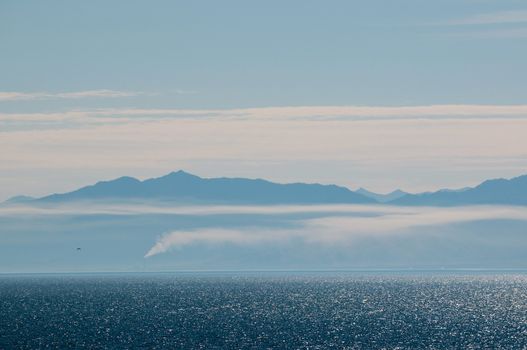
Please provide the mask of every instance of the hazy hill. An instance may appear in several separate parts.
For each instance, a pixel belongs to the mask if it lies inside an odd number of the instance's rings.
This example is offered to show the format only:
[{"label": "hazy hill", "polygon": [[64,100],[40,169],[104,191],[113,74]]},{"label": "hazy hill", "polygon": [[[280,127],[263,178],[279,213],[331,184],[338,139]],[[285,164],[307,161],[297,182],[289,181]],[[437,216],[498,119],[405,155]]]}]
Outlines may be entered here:
[{"label": "hazy hill", "polygon": [[527,175],[523,175],[512,179],[498,179],[488,180],[473,188],[464,189],[461,191],[447,191],[443,190],[431,193],[415,194],[410,194],[390,202],[391,204],[407,205],[453,206],[460,205],[488,204],[517,205],[527,205]]},{"label": "hazy hill", "polygon": [[402,197],[406,195],[407,193],[405,192],[400,190],[396,190],[391,192],[387,194],[381,194],[369,191],[363,188],[359,188],[356,192],[365,196],[373,199],[380,203],[384,203],[389,202]]},{"label": "hazy hill", "polygon": [[183,202],[245,203],[265,204],[322,203],[374,203],[375,200],[354,192],[346,188],[333,185],[295,183],[291,184],[279,184],[259,179],[229,178],[216,178],[206,179],[179,170],[158,178],[154,178],[142,181],[131,177],[123,177],[109,181],[104,181],[67,193],[55,194],[38,199],[39,202],[79,201],[102,200],[128,200],[132,199],[149,200],[163,200]]},{"label": "hazy hill", "polygon": [[90,201],[109,200],[121,202],[130,201],[165,201],[183,203],[254,204],[366,204],[384,203],[396,205],[421,206],[454,206],[483,204],[518,205],[527,205],[527,175],[509,179],[500,179],[488,180],[473,188],[468,187],[456,190],[443,189],[435,192],[412,194],[397,190],[387,194],[378,194],[362,188],[354,192],[344,187],[333,185],[309,184],[302,183],[280,184],[260,179],[232,178],[204,178],[179,170],[161,177],[141,181],[132,177],[121,177],[113,180],[100,182],[71,192],[46,196],[38,199],[25,196],[15,196],[2,204],[8,205],[12,204],[47,203],[74,201]]},{"label": "hazy hill", "polygon": [[12,197],[5,201],[4,203],[7,204],[20,204],[30,202],[34,200],[35,200],[35,198],[28,196],[23,195],[19,195],[19,196]]}]

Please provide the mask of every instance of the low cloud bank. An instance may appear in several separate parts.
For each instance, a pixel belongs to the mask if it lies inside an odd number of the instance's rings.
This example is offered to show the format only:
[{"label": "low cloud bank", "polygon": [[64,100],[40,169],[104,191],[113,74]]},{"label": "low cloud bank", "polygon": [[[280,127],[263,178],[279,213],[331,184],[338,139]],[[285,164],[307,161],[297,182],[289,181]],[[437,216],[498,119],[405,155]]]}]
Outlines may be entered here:
[{"label": "low cloud bank", "polygon": [[[384,207],[362,206],[340,206],[340,214],[336,216],[329,216],[301,221],[302,228],[296,229],[283,229],[255,227],[248,227],[231,229],[211,228],[183,231],[176,230],[168,233],[159,238],[155,245],[147,251],[145,258],[166,252],[172,249],[195,243],[206,243],[210,244],[227,243],[243,245],[267,242],[280,242],[298,239],[310,244],[351,244],[354,240],[362,237],[401,234],[406,230],[418,227],[428,227],[483,220],[527,220],[527,208],[520,207],[478,206],[447,208],[400,208]],[[369,209],[375,209],[378,215],[374,216],[352,216]],[[326,206],[327,210],[335,213],[335,206]],[[291,210],[303,207],[285,207]],[[325,206],[321,206],[316,208],[321,211]],[[306,211],[314,208],[304,207]]]}]

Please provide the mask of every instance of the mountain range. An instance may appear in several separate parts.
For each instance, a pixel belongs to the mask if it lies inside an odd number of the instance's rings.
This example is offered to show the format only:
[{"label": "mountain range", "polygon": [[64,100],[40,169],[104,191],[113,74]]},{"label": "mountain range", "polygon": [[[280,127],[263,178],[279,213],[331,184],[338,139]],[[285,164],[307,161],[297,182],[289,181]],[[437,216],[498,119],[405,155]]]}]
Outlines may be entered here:
[{"label": "mountain range", "polygon": [[122,177],[109,181],[104,181],[70,192],[59,194],[54,194],[40,198],[35,198],[24,196],[16,196],[6,202],[11,204],[30,203],[55,203],[77,201],[98,201],[102,200],[125,201],[168,201],[182,203],[250,204],[372,204],[379,203],[409,206],[446,206],[491,204],[508,205],[527,205],[527,175],[509,179],[495,179],[486,181],[475,187],[458,190],[442,190],[417,194],[412,194],[397,190],[387,194],[379,194],[360,188],[357,192],[341,186],[303,183],[280,184],[260,179],[232,178],[203,178],[180,170],[158,178],[153,178],[142,181],[132,177]]},{"label": "mountain range", "polygon": [[488,180],[473,188],[464,188],[460,190],[442,190],[430,193],[414,194],[408,194],[389,203],[400,205],[415,205],[438,206],[473,205],[485,204],[494,205],[527,205],[527,175],[524,175],[510,179],[496,179]]},{"label": "mountain range", "polygon": [[296,183],[288,184],[279,184],[260,179],[230,178],[216,178],[206,179],[180,170],[158,178],[147,179],[143,181],[130,177],[122,177],[114,180],[98,182],[94,185],[81,188],[72,192],[47,196],[36,200],[40,202],[84,201],[93,200],[152,200],[200,203],[251,204],[293,204],[338,203],[375,203],[375,200],[354,192],[344,187],[329,185]]}]

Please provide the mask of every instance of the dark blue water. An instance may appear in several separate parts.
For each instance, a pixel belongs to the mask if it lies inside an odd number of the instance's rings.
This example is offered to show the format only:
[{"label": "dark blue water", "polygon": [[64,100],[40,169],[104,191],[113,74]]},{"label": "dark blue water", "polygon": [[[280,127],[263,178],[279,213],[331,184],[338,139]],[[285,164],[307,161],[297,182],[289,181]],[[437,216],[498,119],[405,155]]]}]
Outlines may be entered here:
[{"label": "dark blue water", "polygon": [[299,348],[320,349],[333,348],[364,349],[458,349],[462,348],[511,349],[527,348],[527,277],[523,275],[428,275],[424,276],[346,273],[294,274],[190,274],[0,276],[0,348],[191,348],[195,349],[228,348]]}]

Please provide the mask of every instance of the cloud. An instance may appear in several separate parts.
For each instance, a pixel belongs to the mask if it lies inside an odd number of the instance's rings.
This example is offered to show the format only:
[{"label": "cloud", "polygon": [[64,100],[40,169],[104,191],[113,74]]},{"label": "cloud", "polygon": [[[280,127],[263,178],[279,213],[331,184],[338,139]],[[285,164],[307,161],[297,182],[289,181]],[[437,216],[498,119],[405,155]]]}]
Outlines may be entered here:
[{"label": "cloud", "polygon": [[527,23],[527,11],[521,10],[517,10],[513,11],[503,11],[490,13],[486,13],[478,14],[459,19],[453,20],[448,21],[443,23],[449,25],[486,25],[499,24],[522,23]]},{"label": "cloud", "polygon": [[107,203],[73,202],[74,203],[56,204],[40,204],[37,206],[20,205],[0,207],[0,216],[25,215],[79,215],[83,214],[90,215],[102,214],[121,215],[156,214],[189,215],[201,216],[214,215],[255,214],[275,215],[284,214],[313,213],[366,213],[373,214],[388,208],[393,212],[405,211],[399,207],[389,207],[365,205],[343,205],[339,204],[331,205],[200,205],[172,205],[161,205],[158,203],[132,203],[128,204],[118,203]]},{"label": "cloud", "polygon": [[84,164],[116,165],[116,159],[121,166],[129,160],[146,167],[150,162],[163,160],[177,165],[177,160],[194,159],[251,159],[255,161],[295,159],[299,161],[309,159],[332,159],[377,162],[386,160],[409,161],[442,157],[455,159],[461,157],[524,157],[527,144],[524,135],[527,124],[527,118],[515,119],[484,119],[476,121],[462,119],[446,120],[365,120],[358,122],[339,120],[253,119],[184,119],[137,121],[123,124],[97,125],[87,128],[74,128],[55,130],[35,130],[4,132],[0,140],[0,147],[7,151],[0,154],[2,166],[29,161],[33,164],[73,164],[84,158]]},{"label": "cloud", "polygon": [[[272,244],[287,244],[293,240],[315,245],[329,245],[348,246],[366,238],[380,239],[397,235],[422,235],[428,232],[438,232],[430,229],[452,224],[488,220],[516,220],[527,221],[527,207],[493,206],[468,206],[448,208],[440,207],[406,207],[379,205],[289,205],[267,206],[212,205],[208,206],[177,206],[138,204],[102,204],[70,203],[66,205],[52,205],[41,207],[18,206],[0,207],[0,218],[15,217],[21,219],[43,216],[75,216],[112,215],[112,222],[129,222],[131,216],[144,218],[150,215],[173,215],[177,217],[183,215],[193,217],[192,221],[198,226],[192,229],[173,230],[161,236],[157,240],[145,253],[145,257],[150,257],[193,244],[232,244],[239,245]],[[225,220],[214,220],[222,215],[227,215],[231,218],[244,215],[258,215],[266,218],[261,225],[225,227]],[[238,221],[230,219],[231,224]],[[206,223],[207,227],[198,227]]]},{"label": "cloud", "polygon": [[513,10],[511,11],[502,11],[490,13],[484,13],[476,14],[457,19],[432,23],[429,25],[447,27],[457,27],[455,31],[451,32],[443,33],[444,36],[452,38],[481,39],[499,39],[506,38],[519,39],[527,37],[527,27],[521,25],[527,22],[527,11],[523,10]]},{"label": "cloud", "polygon": [[0,101],[8,101],[31,100],[39,100],[62,99],[71,99],[94,98],[116,98],[136,96],[143,94],[139,92],[121,91],[102,89],[98,90],[92,90],[72,92],[56,92],[52,93],[48,92],[0,92]]},{"label": "cloud", "polygon": [[337,117],[359,117],[372,118],[376,117],[413,118],[442,117],[473,117],[496,116],[520,116],[527,117],[527,105],[425,105],[421,106],[316,106],[294,107],[278,107],[256,108],[233,110],[230,114],[239,114],[256,117],[255,116],[280,118],[287,117],[291,118],[314,117],[328,118]]},{"label": "cloud", "polygon": [[216,244],[221,243],[228,243],[240,245],[255,244],[266,242],[278,243],[295,239],[300,239],[309,244],[351,244],[357,239],[367,237],[400,234],[412,228],[422,227],[421,234],[426,234],[426,227],[438,226],[463,222],[506,219],[513,220],[527,220],[527,208],[519,207],[485,206],[475,206],[451,208],[417,208],[369,207],[380,215],[373,216],[361,216],[353,215],[365,210],[365,206],[340,206],[348,210],[341,213],[350,215],[330,216],[306,220],[302,222],[303,227],[299,229],[288,229],[257,227],[250,227],[230,229],[220,228],[211,228],[170,232],[160,237],[154,245],[145,253],[145,258],[167,252],[173,249],[196,243]]},{"label": "cloud", "polygon": [[[63,191],[111,176],[152,176],[182,168],[206,176],[239,176],[262,177],[277,181],[325,181],[355,188],[359,185],[386,190],[393,190],[388,186],[400,186],[411,191],[453,186],[460,187],[473,184],[490,176],[511,176],[525,172],[527,143],[527,108],[523,106],[500,106],[488,108],[479,107],[459,109],[466,115],[431,118],[421,118],[416,110],[412,118],[400,117],[401,111],[390,111],[394,117],[352,117],[314,118],[300,110],[264,110],[261,115],[255,109],[232,118],[227,112],[211,117],[201,112],[194,116],[184,114],[177,116],[163,114],[162,118],[143,118],[141,114],[126,117],[126,122],[120,121],[118,117],[104,117],[109,121],[101,122],[80,112],[73,112],[68,116],[81,124],[44,128],[40,124],[11,131],[12,124],[0,124],[0,191],[5,196]],[[64,123],[61,113],[52,115],[28,115],[25,119],[51,118],[56,123]],[[448,172],[466,173],[451,184]],[[307,163],[319,165],[317,169],[294,170]],[[76,173],[81,174],[82,181],[73,182]],[[476,115],[481,109],[487,112],[482,118]],[[34,179],[34,173],[39,174],[40,182]],[[433,110],[435,114],[446,111]],[[93,119],[92,124],[82,124]]]},{"label": "cloud", "polygon": [[527,28],[513,28],[511,29],[495,29],[489,30],[469,31],[450,33],[448,35],[449,37],[453,37],[473,39],[487,39],[514,38],[527,38]]},{"label": "cloud", "polygon": [[330,120],[355,121],[384,120],[462,119],[482,119],[527,118],[527,105],[426,105],[422,106],[305,106],[283,107],[269,107],[238,109],[157,109],[123,108],[80,110],[73,110],[65,112],[39,113],[0,113],[0,122],[55,122],[59,121],[91,124],[122,123],[140,121],[175,119],[192,119],[249,120]]},{"label": "cloud", "polygon": [[[133,108],[85,110],[49,113],[0,114],[0,198],[21,194],[38,195],[69,190],[105,178],[125,175],[150,177],[181,168],[206,176],[238,176],[261,177],[280,182],[300,181],[333,183],[355,188],[360,185],[380,191],[390,191],[399,187],[411,191],[422,191],[445,187],[462,187],[475,184],[489,177],[518,175],[524,172],[527,162],[527,105],[433,105],[429,106],[319,106],[236,109],[139,109]],[[34,177],[35,173],[39,174],[39,182]]]}]

